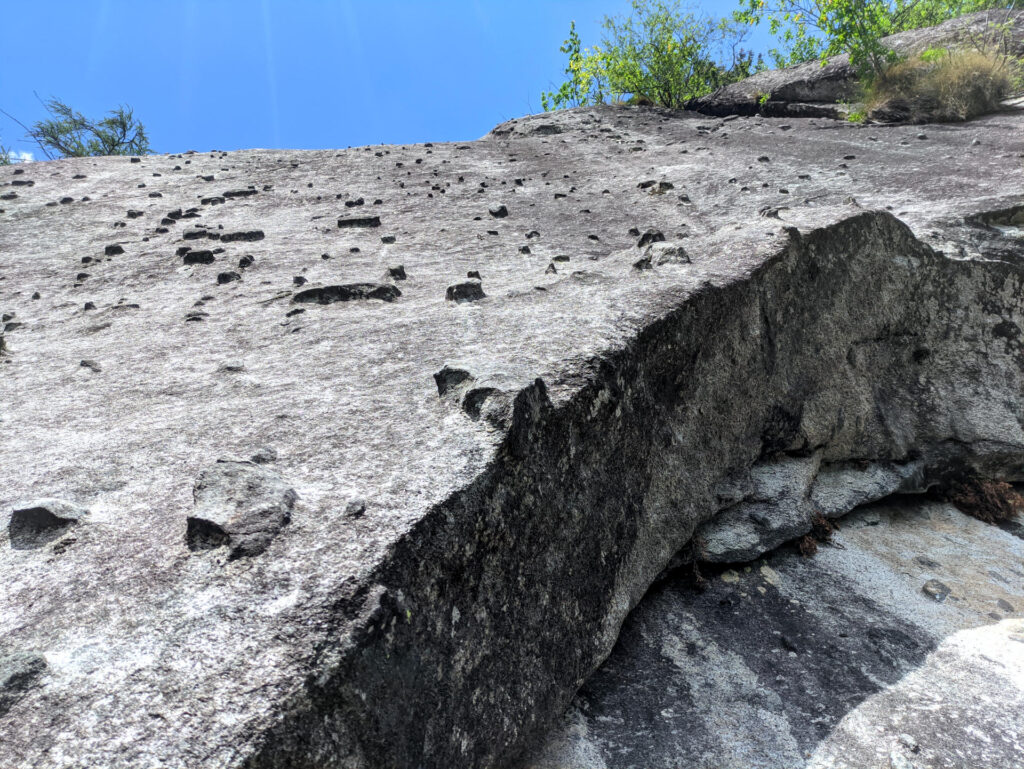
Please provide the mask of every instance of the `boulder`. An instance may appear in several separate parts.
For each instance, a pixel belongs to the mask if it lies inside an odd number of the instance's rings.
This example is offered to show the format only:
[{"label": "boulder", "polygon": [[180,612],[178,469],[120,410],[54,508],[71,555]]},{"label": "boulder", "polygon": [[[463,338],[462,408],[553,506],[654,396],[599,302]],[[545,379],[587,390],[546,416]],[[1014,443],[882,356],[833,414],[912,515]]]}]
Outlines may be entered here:
[{"label": "boulder", "polygon": [[67,529],[86,519],[89,511],[82,507],[66,500],[53,498],[42,498],[27,502],[16,504],[9,519],[8,532],[11,545],[18,548],[29,548],[36,547],[62,535]]},{"label": "boulder", "polygon": [[259,462],[222,460],[202,473],[194,488],[194,510],[187,520],[185,537],[190,551],[200,551],[226,546],[231,558],[259,555],[269,547],[271,542],[290,521],[293,507],[297,498],[296,492],[275,472],[262,466],[262,456]]}]

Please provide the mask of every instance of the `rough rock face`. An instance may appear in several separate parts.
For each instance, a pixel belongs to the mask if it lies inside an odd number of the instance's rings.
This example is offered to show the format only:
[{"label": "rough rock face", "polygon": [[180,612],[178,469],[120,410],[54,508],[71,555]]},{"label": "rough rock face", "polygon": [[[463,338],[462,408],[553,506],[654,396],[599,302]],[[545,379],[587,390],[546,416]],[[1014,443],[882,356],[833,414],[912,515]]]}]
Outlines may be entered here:
[{"label": "rough rock face", "polygon": [[688,578],[677,573],[655,587],[626,622],[615,652],[581,690],[563,723],[553,731],[547,746],[523,765],[535,769],[811,769],[892,769],[984,767],[1014,769],[1024,766],[1024,738],[1019,711],[1024,701],[1024,571],[1024,540],[968,517],[950,506],[930,501],[867,506],[844,519],[832,542],[810,560],[787,548],[743,567],[708,574],[708,588],[699,593]]},{"label": "rough rock face", "polygon": [[[510,121],[476,143],[308,152],[244,152],[56,161],[0,170],[0,301],[6,324],[0,368],[2,507],[49,496],[89,509],[88,517],[43,548],[3,550],[0,657],[22,661],[3,696],[1,765],[15,767],[481,767],[510,765],[540,738],[611,649],[627,614],[697,529],[723,532],[722,553],[750,547],[729,509],[756,505],[764,548],[809,526],[799,495],[828,500],[834,515],[905,485],[921,488],[967,471],[1013,480],[1024,476],[1021,337],[1024,269],[1017,234],[1024,144],[1020,118],[1005,114],[957,127],[869,129],[823,121],[713,120],[692,114],[604,107]],[[257,453],[296,500],[261,552],[231,559],[231,548],[189,549],[187,534],[195,484],[219,459]],[[231,500],[267,491],[232,483]],[[213,262],[182,263],[192,250],[211,251]]]},{"label": "rough rock face", "polygon": [[194,489],[195,509],[186,521],[186,540],[190,550],[203,550],[227,545],[232,558],[258,555],[266,550],[275,536],[289,523],[297,494],[274,472],[262,467],[259,463],[220,460],[216,465],[203,472]]},{"label": "rough rock face", "polygon": [[39,547],[60,536],[70,527],[75,525],[86,518],[88,511],[64,500],[56,499],[41,499],[15,506],[11,513],[8,526],[8,536],[12,547],[25,549]]},{"label": "rough rock face", "polygon": [[[847,55],[843,54],[832,58],[823,66],[818,60],[783,69],[761,72],[737,83],[731,84],[693,102],[692,108],[704,114],[717,116],[758,114],[777,117],[840,117],[843,102],[856,101],[860,95],[858,76]],[[1024,56],[1024,11],[1004,11],[980,12],[963,16],[933,27],[911,30],[883,38],[883,44],[902,56],[910,56],[932,47],[966,45],[974,45],[993,37],[992,24],[1005,25],[1005,49],[1017,57]]]}]

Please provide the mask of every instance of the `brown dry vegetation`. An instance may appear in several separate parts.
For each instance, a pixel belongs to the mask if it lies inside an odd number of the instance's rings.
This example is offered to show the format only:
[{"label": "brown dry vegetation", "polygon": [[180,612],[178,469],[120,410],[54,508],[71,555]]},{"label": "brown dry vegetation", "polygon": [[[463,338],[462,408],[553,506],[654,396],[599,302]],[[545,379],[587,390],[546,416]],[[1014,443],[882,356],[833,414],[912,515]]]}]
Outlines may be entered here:
[{"label": "brown dry vegetation", "polygon": [[825,518],[820,512],[815,512],[811,520],[812,527],[810,532],[798,540],[798,548],[801,554],[807,557],[813,556],[817,552],[819,543],[828,543],[832,541],[833,533],[839,528],[838,524]]},{"label": "brown dry vegetation", "polygon": [[815,512],[811,518],[812,527],[811,534],[820,542],[831,542],[833,533],[839,529],[839,523],[826,518],[819,512]]},{"label": "brown dry vegetation", "polygon": [[708,585],[708,580],[702,573],[700,568],[701,564],[706,561],[706,551],[703,538],[698,534],[694,534],[687,546],[687,559],[690,564],[690,575],[694,585],[698,590],[703,591]]},{"label": "brown dry vegetation", "polygon": [[801,554],[806,557],[810,557],[816,554],[818,549],[818,543],[812,535],[808,534],[800,538],[798,542],[798,548]]},{"label": "brown dry vegetation", "polygon": [[951,483],[945,491],[943,496],[961,511],[986,523],[995,524],[1011,520],[1024,511],[1024,497],[1008,483],[974,478],[970,478]]},{"label": "brown dry vegetation", "polygon": [[869,89],[866,106],[867,117],[873,120],[911,122],[957,122],[999,110],[1001,101],[1009,95],[1019,81],[1019,62],[996,51],[970,50],[932,50],[894,65],[876,80]]}]

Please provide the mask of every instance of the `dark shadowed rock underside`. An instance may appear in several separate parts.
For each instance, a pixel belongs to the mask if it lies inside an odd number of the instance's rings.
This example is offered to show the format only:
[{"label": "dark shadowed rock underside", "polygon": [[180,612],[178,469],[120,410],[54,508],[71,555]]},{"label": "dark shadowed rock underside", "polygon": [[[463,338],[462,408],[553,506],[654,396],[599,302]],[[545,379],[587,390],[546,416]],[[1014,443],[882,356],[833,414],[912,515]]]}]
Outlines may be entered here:
[{"label": "dark shadowed rock underside", "polygon": [[706,570],[706,589],[697,590],[690,574],[679,570],[654,587],[628,619],[613,654],[584,686],[543,749],[523,764],[530,769],[913,769],[1019,769],[1024,766],[1024,735],[1019,714],[1024,698],[1024,539],[968,517],[949,505],[909,497],[864,507],[843,519],[832,540],[809,559],[789,547],[735,568]]},{"label": "dark shadowed rock underside", "polygon": [[[0,505],[10,512],[27,499],[58,499],[89,513],[28,546],[6,545],[0,558],[0,655],[5,669],[0,764],[6,767],[482,767],[511,765],[542,738],[612,648],[627,614],[698,527],[722,555],[758,553],[810,528],[808,499],[827,500],[833,517],[893,491],[917,491],[965,470],[1014,480],[1022,476],[1021,332],[1024,298],[1019,226],[1024,138],[1020,117],[1005,114],[957,127],[863,128],[825,121],[742,118],[728,122],[692,114],[602,107],[510,121],[478,142],[309,152],[261,151],[68,160],[3,169],[0,224],[0,311],[6,316],[0,367]],[[201,511],[217,462],[240,469]],[[189,540],[189,518],[215,524]],[[739,504],[760,517],[729,517]]]}]

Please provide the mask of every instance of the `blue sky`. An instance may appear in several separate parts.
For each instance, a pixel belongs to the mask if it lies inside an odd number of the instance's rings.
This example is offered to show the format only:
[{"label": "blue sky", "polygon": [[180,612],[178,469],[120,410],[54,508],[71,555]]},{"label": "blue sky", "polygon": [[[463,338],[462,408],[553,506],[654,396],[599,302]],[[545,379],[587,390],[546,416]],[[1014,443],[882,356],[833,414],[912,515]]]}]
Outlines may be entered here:
[{"label": "blue sky", "polygon": [[[444,1],[254,0],[38,0],[7,0],[2,4],[4,32],[0,53],[0,108],[28,124],[45,116],[37,97],[56,96],[88,115],[97,117],[118,104],[130,104],[147,129],[154,152],[262,147],[329,148],[371,144],[475,139],[506,119],[541,110],[539,94],[560,82],[566,59],[558,50],[573,19],[586,45],[599,41],[601,17],[628,12],[629,0],[460,0]],[[37,152],[15,123],[0,115],[0,142],[19,152]],[[735,3],[708,0],[695,4],[714,15],[728,15]]]}]

